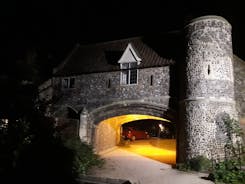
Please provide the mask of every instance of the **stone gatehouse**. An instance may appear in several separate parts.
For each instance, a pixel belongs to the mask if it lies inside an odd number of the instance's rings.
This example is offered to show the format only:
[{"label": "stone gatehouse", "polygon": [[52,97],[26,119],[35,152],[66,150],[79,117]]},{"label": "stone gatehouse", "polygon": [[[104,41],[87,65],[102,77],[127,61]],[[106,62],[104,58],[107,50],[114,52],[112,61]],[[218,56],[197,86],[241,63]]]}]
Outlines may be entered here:
[{"label": "stone gatehouse", "polygon": [[[236,91],[239,89],[244,91],[245,81],[244,82],[245,63],[233,54],[232,43],[231,25],[223,18],[218,16],[203,16],[195,19],[188,23],[183,30],[156,35],[145,36],[88,45],[76,45],[64,62],[54,69],[53,77],[40,86],[40,99],[45,99],[50,101],[49,115],[55,117],[57,121],[76,120],[80,127],[78,133],[82,141],[93,144],[98,152],[117,145],[116,138],[103,136],[98,139],[105,140],[106,144],[97,145],[98,136],[98,128],[101,122],[106,119],[130,114],[147,115],[158,118],[165,118],[177,124],[177,162],[181,162],[187,159],[201,155],[212,158],[223,154],[224,141],[219,137],[223,137],[219,119],[225,113],[235,118],[245,118],[245,112],[244,104],[245,100],[244,93]],[[116,136],[120,123],[111,129]],[[240,72],[233,74],[236,69]]]}]

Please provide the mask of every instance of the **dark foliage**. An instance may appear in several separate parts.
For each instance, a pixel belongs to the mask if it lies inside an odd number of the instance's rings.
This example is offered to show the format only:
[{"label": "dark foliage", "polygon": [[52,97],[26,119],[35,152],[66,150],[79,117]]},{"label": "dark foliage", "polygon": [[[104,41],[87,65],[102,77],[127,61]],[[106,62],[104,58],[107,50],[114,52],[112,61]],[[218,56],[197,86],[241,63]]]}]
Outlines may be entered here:
[{"label": "dark foliage", "polygon": [[64,141],[67,148],[70,148],[73,152],[74,153],[73,168],[76,172],[83,175],[87,173],[87,172],[91,167],[96,166],[100,167],[104,164],[104,160],[99,157],[100,156],[94,153],[92,145],[88,145],[87,143],[83,142],[78,138],[80,137],[73,137]]},{"label": "dark foliage", "polygon": [[243,163],[244,165],[244,160],[245,152],[244,143],[242,140],[243,132],[237,120],[233,119],[227,114],[225,114],[223,118],[223,120],[225,127],[227,137],[226,144],[224,148],[225,153],[225,157],[224,160],[216,163],[212,173],[211,173],[209,177],[213,179],[216,182],[220,182],[232,184],[241,184],[245,183],[245,172],[242,168]]},{"label": "dark foliage", "polygon": [[57,135],[53,126],[54,122],[50,119],[43,116],[37,112],[34,112],[31,116],[30,120],[21,120],[9,122],[7,129],[2,129],[3,134],[2,135],[0,152],[1,158],[1,163],[5,163],[1,167],[1,172],[2,178],[4,177],[6,183],[18,182],[29,183],[47,183],[51,182],[58,183],[74,183],[76,178],[76,173],[73,168],[73,163],[74,155],[73,151],[63,145],[63,143]]},{"label": "dark foliage", "polygon": [[2,87],[0,91],[0,174],[1,184],[8,183],[71,183],[75,182],[76,177],[76,173],[73,168],[74,152],[65,146],[60,138],[58,133],[55,128],[53,119],[44,116],[43,113],[36,103],[36,94],[40,76],[39,69],[37,65],[36,55],[32,52],[25,57],[21,61],[17,61],[12,65],[11,69],[0,73],[0,83]]},{"label": "dark foliage", "polygon": [[215,159],[210,160],[202,156],[200,156],[191,159],[184,163],[177,164],[177,169],[185,171],[189,171],[191,170],[205,172],[210,172],[209,176],[203,179],[213,180],[216,183],[239,184],[245,184],[245,172],[241,165],[244,165],[245,152],[244,143],[242,139],[243,132],[239,125],[239,123],[237,120],[230,118],[229,114],[225,114],[221,116],[222,119],[221,124],[223,121],[224,127],[224,133],[227,137],[225,146],[224,147],[225,157],[221,160],[213,160]]}]

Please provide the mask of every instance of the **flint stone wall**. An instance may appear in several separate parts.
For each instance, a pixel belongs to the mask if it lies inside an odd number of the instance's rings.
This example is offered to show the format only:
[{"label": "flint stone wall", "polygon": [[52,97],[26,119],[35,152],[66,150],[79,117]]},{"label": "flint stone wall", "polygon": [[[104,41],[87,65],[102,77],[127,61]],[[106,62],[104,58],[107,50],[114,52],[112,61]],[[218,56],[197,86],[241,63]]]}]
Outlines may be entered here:
[{"label": "flint stone wall", "polygon": [[245,62],[236,56],[234,56],[234,73],[235,77],[234,78],[235,90],[235,94],[236,106],[238,114],[241,127],[243,129],[244,135],[243,137],[245,142]]},{"label": "flint stone wall", "polygon": [[[171,83],[173,79],[177,79],[177,73],[170,73],[170,66],[140,69],[138,75],[138,85],[120,85],[120,71],[69,76],[75,78],[75,86],[71,89],[66,89],[62,88],[62,83],[63,77],[56,77],[52,79],[53,117],[68,117],[67,107],[71,107],[78,115],[85,106],[89,113],[83,121],[87,123],[89,139],[95,136],[94,125],[98,125],[104,118],[108,118],[114,115],[121,115],[129,113],[139,113],[159,116],[167,109],[172,108],[179,112],[180,115],[177,124],[177,150],[178,162],[201,155],[211,158],[216,158],[224,155],[223,148],[226,137],[224,131],[224,124],[220,120],[224,113],[236,118],[234,95],[236,100],[236,108],[242,121],[245,117],[245,98],[244,94],[245,78],[245,69],[244,62],[236,58],[233,64],[233,57],[231,31],[231,26],[226,20],[221,17],[215,16],[205,16],[193,20],[185,27],[186,35],[186,59],[184,64],[180,60],[180,74],[185,73],[185,76],[179,78],[181,90]],[[176,106],[172,107],[169,101],[177,96],[172,94],[179,94],[180,102],[179,110]],[[151,76],[153,76],[153,83],[151,86]],[[233,76],[233,68],[235,71],[235,79]],[[235,94],[234,91],[234,81],[235,83]],[[174,92],[170,92],[170,87]]]},{"label": "flint stone wall", "polygon": [[231,33],[231,27],[229,23],[222,18],[214,16],[208,16],[203,18],[195,19],[186,27],[187,37],[186,35],[187,45],[187,55],[186,59],[187,63],[186,68],[187,85],[186,98],[202,96],[216,96],[218,97],[223,96],[231,98],[235,97],[234,96],[234,91],[233,66],[232,62],[233,58],[232,46]]},{"label": "flint stone wall", "polygon": [[178,149],[181,153],[185,150],[183,154],[179,155],[182,160],[189,159],[202,155],[208,158],[213,159],[218,159],[224,157],[224,147],[226,143],[227,139],[225,130],[225,126],[222,119],[225,115],[236,116],[235,103],[231,102],[222,101],[218,102],[214,99],[214,101],[207,99],[201,100],[186,101],[181,105],[182,113],[185,114],[183,121],[185,123],[181,124],[180,130],[184,130],[179,135],[180,144]]},{"label": "flint stone wall", "polygon": [[186,89],[185,98],[181,105],[181,117],[183,117],[183,124],[181,125],[184,130],[180,130],[179,136],[183,138],[184,142],[179,141],[180,151],[184,152],[182,158],[180,155],[180,160],[190,159],[201,155],[211,159],[217,159],[218,154],[222,158],[224,155],[224,145],[227,139],[223,132],[224,126],[221,121],[216,121],[224,114],[228,114],[232,117],[236,117],[234,95],[233,58],[231,34],[231,26],[227,21],[220,17],[216,16],[206,16],[195,19],[189,24],[185,28],[187,35],[186,39],[187,43],[186,68]]},{"label": "flint stone wall", "polygon": [[[120,71],[103,73],[86,74],[72,77],[75,78],[75,84],[74,88],[68,89],[62,88],[61,83],[63,78],[57,78],[59,77],[53,79],[55,86],[55,93],[57,100],[54,106],[53,113],[54,111],[54,116],[62,117],[63,116],[67,116],[66,108],[71,107],[79,113],[85,106],[88,111],[91,111],[95,109],[106,105],[123,101],[131,101],[162,105],[168,107],[169,103],[169,95],[170,81],[169,67],[162,67],[139,69],[138,72],[138,85],[120,85]],[[153,76],[153,82],[151,86],[151,76]]]}]

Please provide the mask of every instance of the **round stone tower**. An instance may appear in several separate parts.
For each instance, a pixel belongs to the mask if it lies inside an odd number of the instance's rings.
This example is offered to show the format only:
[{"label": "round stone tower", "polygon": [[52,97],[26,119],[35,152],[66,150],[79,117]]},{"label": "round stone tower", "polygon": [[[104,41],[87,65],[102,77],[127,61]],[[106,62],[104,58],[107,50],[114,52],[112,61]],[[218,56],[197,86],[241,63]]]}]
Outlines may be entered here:
[{"label": "round stone tower", "polygon": [[179,155],[178,161],[181,162],[199,156],[204,156],[210,159],[216,159],[224,157],[224,147],[226,140],[226,136],[224,130],[224,125],[222,118],[225,116],[235,117],[236,115],[234,96],[233,62],[232,40],[231,33],[231,26],[228,21],[221,17],[217,16],[204,16],[192,20],[185,28],[186,41],[185,76],[185,86],[183,98],[180,104],[181,109],[180,116],[180,122],[178,147]]}]

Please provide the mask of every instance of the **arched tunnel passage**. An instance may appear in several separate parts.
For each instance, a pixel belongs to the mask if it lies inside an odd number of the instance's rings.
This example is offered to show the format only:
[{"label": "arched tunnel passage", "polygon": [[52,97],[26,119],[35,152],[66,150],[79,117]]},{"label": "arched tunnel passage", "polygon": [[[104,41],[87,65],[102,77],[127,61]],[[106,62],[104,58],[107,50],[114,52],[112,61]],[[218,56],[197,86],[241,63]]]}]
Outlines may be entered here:
[{"label": "arched tunnel passage", "polygon": [[[174,123],[169,120],[155,116],[138,114],[126,114],[128,115],[123,115],[112,117],[102,121],[97,125],[95,133],[95,140],[94,145],[95,149],[99,154],[117,146],[128,151],[153,159],[166,163],[172,164],[176,164],[176,150],[175,127]],[[130,127],[139,128],[145,131],[149,134],[149,139],[142,139],[138,138],[134,141],[130,140],[125,140],[125,137],[122,136],[124,131],[125,127]],[[170,130],[171,132],[166,133]]]}]

